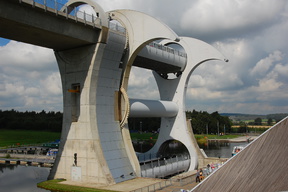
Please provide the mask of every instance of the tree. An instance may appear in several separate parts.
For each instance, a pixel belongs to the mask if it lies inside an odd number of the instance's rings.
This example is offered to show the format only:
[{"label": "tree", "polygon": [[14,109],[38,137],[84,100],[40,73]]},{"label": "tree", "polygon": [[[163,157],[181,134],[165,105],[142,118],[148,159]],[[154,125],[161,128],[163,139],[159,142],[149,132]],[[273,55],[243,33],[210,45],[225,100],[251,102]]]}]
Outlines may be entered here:
[{"label": "tree", "polygon": [[245,133],[249,130],[247,130],[248,128],[246,123],[241,121],[239,124],[239,127],[238,132],[241,133]]},{"label": "tree", "polygon": [[16,111],[13,109],[9,111],[4,111],[0,110],[0,129],[9,129],[30,130],[38,130],[53,131],[60,132],[62,128],[62,120],[63,116],[61,112],[51,112],[47,113],[43,110],[39,113],[34,112],[36,111],[28,112],[29,111],[23,112]]},{"label": "tree", "polygon": [[227,133],[231,131],[232,122],[231,121],[228,116],[221,116],[217,111],[210,114],[208,112],[204,111],[196,112],[198,111],[193,110],[193,112],[189,111],[186,112],[186,115],[187,119],[191,119],[192,128],[195,135],[196,134],[206,134],[208,128],[208,134],[214,133],[214,134],[218,133],[218,125],[219,127],[219,132],[224,132],[224,126],[225,128],[225,132]]},{"label": "tree", "polygon": [[262,125],[262,119],[258,117],[258,119],[257,117],[254,121],[254,125]]},{"label": "tree", "polygon": [[271,125],[273,121],[272,118],[269,118],[267,122],[268,125]]}]

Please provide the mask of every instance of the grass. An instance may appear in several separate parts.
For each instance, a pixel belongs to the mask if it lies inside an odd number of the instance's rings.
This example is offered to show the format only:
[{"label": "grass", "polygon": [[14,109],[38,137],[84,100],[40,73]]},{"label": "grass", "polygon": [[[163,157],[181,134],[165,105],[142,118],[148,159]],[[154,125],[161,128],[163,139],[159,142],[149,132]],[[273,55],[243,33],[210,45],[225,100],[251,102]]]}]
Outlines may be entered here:
[{"label": "grass", "polygon": [[[131,133],[131,137],[133,141],[133,139],[146,140],[157,140],[158,136],[158,134],[150,133]],[[207,137],[209,139],[231,139],[239,137],[241,135],[225,135],[221,136],[215,135],[197,134],[195,134],[195,137],[196,139],[201,138]]]},{"label": "grass", "polygon": [[75,186],[69,185],[61,184],[62,181],[66,181],[64,180],[57,179],[53,180],[48,180],[37,184],[37,187],[43,188],[49,190],[61,192],[117,192],[115,191],[107,190],[91,188],[79,186]]},{"label": "grass", "polygon": [[196,134],[195,137],[197,141],[198,144],[202,144],[206,143],[208,139],[231,139],[239,137],[239,135],[225,135],[221,136],[215,135],[202,135]]},{"label": "grass", "polygon": [[[5,147],[21,145],[34,144],[41,144],[47,142],[56,141],[54,140],[60,139],[60,134],[62,133],[52,132],[42,131],[20,130],[0,130],[0,147]],[[158,137],[158,134],[152,133],[131,133],[131,136],[132,140],[142,140],[147,141],[149,140],[156,141]],[[203,140],[203,141],[207,139],[232,139],[240,136],[238,135],[226,135],[222,136],[212,135],[195,135],[196,140]]]},{"label": "grass", "polygon": [[40,144],[42,143],[54,141],[61,138],[60,137],[61,133],[53,132],[41,131],[21,130],[0,130],[0,147],[18,146],[30,144]]},{"label": "grass", "polygon": [[204,135],[208,137],[208,139],[231,139],[236,138],[242,135],[224,135],[220,136],[216,135]]},{"label": "grass", "polygon": [[141,140],[157,140],[158,136],[158,134],[152,133],[130,133],[131,137],[132,140],[136,139]]},{"label": "grass", "polygon": [[206,135],[202,134],[204,135],[195,134],[195,138],[198,139],[207,137],[205,138],[210,139],[231,139],[239,137],[241,135],[225,135],[221,136],[215,135]]},{"label": "grass", "polygon": [[[197,141],[198,144],[202,144],[206,143],[208,139],[231,139],[239,137],[241,135],[225,135],[221,136],[215,135],[210,135],[200,134],[202,135],[196,134],[195,137]],[[132,140],[138,139],[139,140],[148,141],[152,141],[150,140],[156,141],[158,136],[158,134],[148,133],[131,133],[131,136]]]}]

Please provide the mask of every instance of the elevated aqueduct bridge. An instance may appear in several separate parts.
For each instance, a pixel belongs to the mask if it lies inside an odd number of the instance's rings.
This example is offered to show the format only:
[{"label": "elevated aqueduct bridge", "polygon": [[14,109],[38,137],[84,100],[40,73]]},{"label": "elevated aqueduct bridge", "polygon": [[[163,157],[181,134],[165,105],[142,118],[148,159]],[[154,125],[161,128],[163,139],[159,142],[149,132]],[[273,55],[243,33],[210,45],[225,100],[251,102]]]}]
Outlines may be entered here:
[{"label": "elevated aqueduct bridge", "polygon": [[[185,111],[185,95],[189,78],[196,67],[208,60],[225,60],[222,54],[206,43],[199,40],[187,37],[180,37],[163,23],[146,14],[131,10],[117,10],[106,12],[94,0],[70,0],[65,6],[53,0],[0,0],[0,36],[6,38],[53,49],[58,63],[62,82],[64,107],[63,112],[63,125],[58,156],[52,169],[49,178],[64,178],[68,180],[83,182],[99,183],[109,185],[143,176],[160,177],[176,173],[180,170],[187,171],[196,169],[198,165],[197,147],[194,143],[191,127],[187,126]],[[134,150],[131,140],[127,121],[128,117],[161,117],[161,125],[158,139],[152,149],[138,159]],[[160,100],[152,100],[130,99],[127,93],[130,72],[132,65],[152,70],[157,83],[160,96]],[[171,140],[176,140],[185,146],[187,154],[183,156],[171,158],[170,166],[165,165],[166,169],[161,169],[163,162],[159,160]],[[93,8],[94,14],[87,14],[81,11],[81,5],[87,5]],[[141,163],[143,156],[147,160],[147,154],[156,154],[149,165]],[[180,52],[169,45],[176,45],[182,48]],[[171,74],[175,74],[174,78],[170,78]]]}]

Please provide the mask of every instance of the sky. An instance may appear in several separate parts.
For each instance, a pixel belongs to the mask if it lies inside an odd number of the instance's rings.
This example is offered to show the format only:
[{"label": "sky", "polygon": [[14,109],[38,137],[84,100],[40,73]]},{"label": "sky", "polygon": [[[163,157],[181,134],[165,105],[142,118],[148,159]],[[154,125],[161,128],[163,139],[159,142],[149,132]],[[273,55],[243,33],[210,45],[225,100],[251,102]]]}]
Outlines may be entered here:
[{"label": "sky", "polygon": [[[191,110],[225,113],[263,114],[282,113],[288,113],[288,0],[282,0],[182,0],[178,1],[172,0],[108,0],[95,0],[106,11],[118,9],[130,9],[140,11],[152,16],[166,24],[180,36],[186,36],[198,39],[209,43],[225,55],[229,62],[207,62],[199,66],[192,74],[190,78],[186,98],[186,110]],[[0,38],[0,110],[7,110],[14,109],[20,111],[63,111],[62,92],[60,76],[53,50]],[[158,89],[151,71],[134,67],[130,77],[128,95],[132,98],[138,98],[159,99]],[[66,0],[58,0],[63,4]]]}]

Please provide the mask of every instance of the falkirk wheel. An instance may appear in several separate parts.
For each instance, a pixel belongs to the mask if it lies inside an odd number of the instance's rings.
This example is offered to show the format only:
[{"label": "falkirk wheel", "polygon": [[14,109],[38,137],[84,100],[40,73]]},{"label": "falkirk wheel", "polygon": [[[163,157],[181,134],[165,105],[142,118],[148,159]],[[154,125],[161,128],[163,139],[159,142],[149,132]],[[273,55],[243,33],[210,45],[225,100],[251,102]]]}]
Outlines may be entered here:
[{"label": "falkirk wheel", "polygon": [[[190,76],[197,66],[208,60],[221,60],[226,61],[223,55],[207,43],[190,37],[180,37],[163,23],[150,16],[140,12],[131,10],[117,10],[106,12],[93,0],[71,0],[66,4],[67,8],[62,10],[68,12],[75,7],[86,4],[90,5],[95,11],[101,26],[98,43],[84,47],[63,51],[54,51],[59,68],[62,82],[64,109],[63,110],[63,124],[59,149],[55,162],[48,179],[64,178],[68,181],[98,183],[106,185],[110,185],[132,179],[136,177],[141,177],[141,167],[132,144],[127,121],[128,117],[161,117],[161,126],[157,142],[147,154],[158,154],[165,149],[168,141],[175,140],[183,144],[187,150],[187,165],[185,171],[197,169],[198,163],[196,148],[193,143],[193,134],[191,128],[187,127],[185,111],[185,96]],[[160,96],[160,100],[152,100],[130,99],[127,93],[130,72],[132,65],[152,70],[157,83]],[[183,47],[182,53],[170,47],[171,43]],[[173,80],[166,77],[169,73],[177,74]],[[122,27],[113,25],[113,21],[120,23]]]}]

